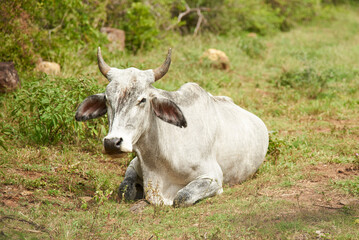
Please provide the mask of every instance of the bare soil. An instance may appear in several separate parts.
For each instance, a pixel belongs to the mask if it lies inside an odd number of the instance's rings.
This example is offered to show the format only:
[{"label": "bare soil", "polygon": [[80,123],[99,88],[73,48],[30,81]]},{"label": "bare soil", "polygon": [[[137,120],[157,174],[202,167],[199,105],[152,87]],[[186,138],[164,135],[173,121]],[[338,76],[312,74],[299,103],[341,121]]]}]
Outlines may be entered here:
[{"label": "bare soil", "polygon": [[259,194],[276,199],[280,199],[292,202],[303,208],[310,209],[319,209],[323,208],[330,209],[340,209],[347,205],[359,204],[359,199],[354,197],[351,195],[346,193],[342,190],[334,187],[332,183],[333,181],[349,179],[359,175],[359,167],[351,164],[318,164],[314,166],[307,166],[304,170],[306,177],[302,180],[298,180],[293,186],[278,188],[268,187],[260,190]]}]

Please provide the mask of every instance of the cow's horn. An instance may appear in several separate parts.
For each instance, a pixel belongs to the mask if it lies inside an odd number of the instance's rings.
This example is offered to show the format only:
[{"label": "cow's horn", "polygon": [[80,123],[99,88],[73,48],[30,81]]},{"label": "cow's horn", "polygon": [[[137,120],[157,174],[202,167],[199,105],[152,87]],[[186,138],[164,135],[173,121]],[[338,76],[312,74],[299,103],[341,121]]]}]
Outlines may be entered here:
[{"label": "cow's horn", "polygon": [[103,60],[101,52],[101,48],[99,47],[98,46],[97,56],[99,69],[103,75],[107,78],[107,73],[110,71],[111,67]]},{"label": "cow's horn", "polygon": [[159,67],[153,70],[154,71],[155,81],[156,81],[162,78],[167,72],[170,66],[171,62],[171,47],[168,51],[168,53],[165,62]]}]

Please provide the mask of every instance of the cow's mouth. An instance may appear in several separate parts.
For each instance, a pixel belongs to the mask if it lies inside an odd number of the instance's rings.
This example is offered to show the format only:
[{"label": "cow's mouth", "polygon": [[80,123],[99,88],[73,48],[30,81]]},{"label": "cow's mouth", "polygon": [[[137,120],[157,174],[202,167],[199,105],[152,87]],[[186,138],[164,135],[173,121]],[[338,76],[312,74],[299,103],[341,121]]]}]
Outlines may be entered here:
[{"label": "cow's mouth", "polygon": [[106,150],[104,147],[102,153],[107,155],[111,157],[112,158],[120,158],[126,156],[127,153],[126,152],[118,151],[111,151],[113,152],[106,151]]}]

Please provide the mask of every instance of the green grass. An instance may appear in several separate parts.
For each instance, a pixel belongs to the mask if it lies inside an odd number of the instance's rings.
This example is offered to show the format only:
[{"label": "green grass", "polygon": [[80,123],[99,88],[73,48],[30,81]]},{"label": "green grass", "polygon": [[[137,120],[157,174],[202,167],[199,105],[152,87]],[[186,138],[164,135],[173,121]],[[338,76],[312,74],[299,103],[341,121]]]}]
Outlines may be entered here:
[{"label": "green grass", "polygon": [[[300,26],[289,32],[253,39],[226,36],[181,37],[164,40],[158,48],[134,56],[128,53],[114,54],[104,51],[104,58],[111,66],[123,68],[133,66],[143,69],[155,68],[163,62],[168,46],[173,48],[173,58],[169,73],[154,86],[168,90],[175,90],[187,82],[196,82],[214,95],[226,95],[231,97],[237,104],[262,118],[272,133],[267,158],[255,176],[240,185],[226,186],[222,195],[206,199],[191,207],[178,209],[167,207],[147,206],[141,213],[133,213],[129,210],[135,203],[117,203],[115,192],[123,177],[131,156],[120,159],[113,159],[102,154],[101,137],[106,133],[101,126],[106,120],[76,125],[71,115],[84,97],[104,90],[105,81],[97,69],[95,55],[91,58],[73,62],[78,56],[68,59],[63,68],[62,75],[55,78],[20,72],[24,88],[12,94],[0,95],[0,146],[5,146],[7,150],[0,148],[0,238],[7,239],[187,239],[316,239],[359,239],[359,203],[354,200],[358,197],[359,139],[359,17],[357,9],[342,8],[333,13],[333,19],[316,21],[306,26]],[[67,109],[56,109],[56,121],[64,121],[62,136],[54,138],[53,144],[46,144],[48,132],[21,130],[34,128],[38,123],[29,106],[43,106],[49,116],[42,121],[52,127],[51,103]],[[227,72],[199,64],[200,57],[207,48],[216,48],[226,52],[231,62],[231,69]],[[46,88],[58,87],[50,104],[41,100],[49,97]],[[23,99],[30,103],[17,111],[15,122],[11,113]],[[78,136],[79,131],[87,137]],[[347,203],[337,204],[344,199]],[[36,91],[29,95],[28,90]]]}]

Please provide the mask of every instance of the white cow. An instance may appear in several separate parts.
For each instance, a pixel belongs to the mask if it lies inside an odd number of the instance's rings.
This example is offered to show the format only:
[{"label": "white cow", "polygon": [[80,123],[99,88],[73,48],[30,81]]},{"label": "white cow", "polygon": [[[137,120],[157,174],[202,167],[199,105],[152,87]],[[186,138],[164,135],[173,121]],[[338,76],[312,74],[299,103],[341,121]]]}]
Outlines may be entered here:
[{"label": "white cow", "polygon": [[154,70],[140,70],[135,68],[121,69],[109,67],[103,60],[100,49],[98,47],[98,63],[100,71],[110,81],[104,93],[93,95],[85,99],[76,112],[76,120],[82,121],[99,117],[107,112],[109,121],[109,133],[104,139],[104,149],[109,154],[116,154],[124,152],[136,152],[137,157],[132,160],[126,172],[125,177],[119,188],[119,194],[127,200],[132,200],[144,197],[153,204],[161,204],[179,206],[188,206],[204,198],[219,194],[223,191],[222,187],[223,183],[239,183],[253,175],[264,160],[268,146],[268,132],[266,126],[258,117],[234,104],[229,97],[213,96],[194,83],[186,83],[178,91],[170,92],[154,88],[151,84],[163,77],[168,70],[171,62],[171,48],[169,51],[166,60],[162,66]]}]

